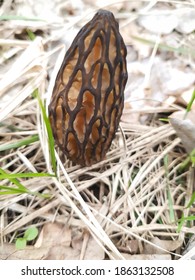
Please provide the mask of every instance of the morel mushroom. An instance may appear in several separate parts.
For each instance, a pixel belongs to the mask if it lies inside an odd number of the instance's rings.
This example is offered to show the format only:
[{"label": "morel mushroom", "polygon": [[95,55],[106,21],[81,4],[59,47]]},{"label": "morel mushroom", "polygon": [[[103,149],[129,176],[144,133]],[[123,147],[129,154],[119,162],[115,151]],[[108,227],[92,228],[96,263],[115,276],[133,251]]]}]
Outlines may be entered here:
[{"label": "morel mushroom", "polygon": [[114,137],[118,127],[124,104],[124,89],[127,81],[126,58],[126,48],[123,40],[119,32],[118,24],[111,12],[104,10],[99,10],[95,15],[92,20],[85,25],[79,32],[73,41],[65,56],[63,63],[57,75],[54,88],[51,102],[49,106],[49,115],[54,137],[58,145],[65,155],[71,160],[84,166],[89,166],[104,159]]}]

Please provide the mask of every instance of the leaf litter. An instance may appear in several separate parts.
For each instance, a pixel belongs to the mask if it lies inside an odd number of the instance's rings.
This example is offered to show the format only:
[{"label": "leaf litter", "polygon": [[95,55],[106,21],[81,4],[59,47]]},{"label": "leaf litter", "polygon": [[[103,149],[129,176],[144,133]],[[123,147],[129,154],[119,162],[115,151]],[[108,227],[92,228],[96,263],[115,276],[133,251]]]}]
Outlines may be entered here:
[{"label": "leaf litter", "polygon": [[[178,232],[178,220],[183,216],[194,216],[194,204],[186,208],[194,191],[194,165],[190,166],[181,173],[180,166],[194,146],[194,118],[189,116],[194,114],[194,104],[185,120],[182,119],[194,89],[194,54],[192,50],[194,39],[191,34],[194,30],[192,3],[185,1],[170,2],[150,1],[109,1],[106,7],[104,1],[87,1],[62,2],[64,1],[49,1],[45,11],[43,0],[33,6],[28,1],[4,1],[1,7],[2,14],[11,16],[9,20],[2,21],[1,28],[2,37],[0,41],[2,55],[0,70],[0,146],[23,140],[26,137],[39,135],[37,140],[26,145],[5,149],[0,152],[0,167],[8,173],[53,173],[50,159],[47,134],[38,101],[32,93],[38,88],[40,96],[47,108],[50,99],[55,77],[67,48],[71,44],[72,37],[86,21],[92,17],[96,9],[106,8],[113,12],[119,21],[120,28],[128,49],[127,61],[129,77],[125,95],[125,105],[119,131],[104,161],[89,167],[82,167],[63,160],[56,150],[57,171],[58,177],[18,178],[19,182],[31,192],[39,192],[50,195],[48,199],[27,193],[0,196],[1,217],[0,222],[1,235],[0,258],[5,259],[187,259],[194,257],[194,246],[189,237],[195,234],[194,221],[186,222]],[[36,241],[19,251],[15,249],[15,241],[31,226],[36,226],[39,230],[39,235]],[[27,29],[32,31],[36,36],[35,40],[29,41]],[[7,179],[2,179],[0,184],[12,187],[12,182]],[[158,15],[162,21],[160,26],[154,23]],[[174,213],[175,221],[170,218],[170,208]],[[170,120],[170,124],[161,121],[165,118]],[[21,19],[18,15],[24,15],[28,20]],[[167,156],[167,167],[163,164]]]}]

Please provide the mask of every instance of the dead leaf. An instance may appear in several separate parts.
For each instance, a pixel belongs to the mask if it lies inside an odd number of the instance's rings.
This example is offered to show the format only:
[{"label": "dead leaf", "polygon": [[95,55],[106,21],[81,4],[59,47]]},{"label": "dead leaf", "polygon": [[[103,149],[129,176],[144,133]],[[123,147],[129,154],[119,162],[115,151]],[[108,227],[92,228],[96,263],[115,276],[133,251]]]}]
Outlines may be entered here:
[{"label": "dead leaf", "polygon": [[48,255],[49,249],[45,247],[46,248],[35,248],[32,246],[28,246],[23,250],[17,250],[15,246],[15,244],[11,244],[5,243],[0,247],[0,259],[5,260],[37,260],[46,259],[47,255]]},{"label": "dead leaf", "polygon": [[171,125],[172,125],[176,132],[179,138],[181,139],[185,149],[189,154],[195,147],[195,112],[193,111],[189,112],[184,120],[185,112],[175,112],[169,117]]},{"label": "dead leaf", "polygon": [[49,260],[76,260],[80,259],[80,251],[78,250],[76,250],[70,247],[58,245],[59,246],[52,247],[50,250],[48,255],[46,259]]},{"label": "dead leaf", "polygon": [[71,240],[71,229],[67,226],[62,225],[64,224],[56,223],[49,223],[44,225],[37,241],[35,245],[35,247],[47,247],[51,248],[58,245],[65,246],[70,246]]},{"label": "dead leaf", "polygon": [[81,234],[81,232],[77,232],[77,234],[73,237],[72,242],[72,246],[74,250],[80,250],[81,254],[80,258],[86,260],[101,260],[105,258],[105,253],[101,246],[100,246],[94,238],[90,235],[88,231],[86,233],[86,231]]},{"label": "dead leaf", "polygon": [[119,251],[122,252],[129,254],[137,254],[139,250],[139,241],[135,239],[136,240],[130,240],[126,242],[125,247],[122,246],[118,247]]},{"label": "dead leaf", "polygon": [[81,250],[83,241],[83,231],[79,230],[75,230],[73,233],[72,241],[71,244],[73,248],[77,250]]},{"label": "dead leaf", "polygon": [[103,249],[91,235],[88,240],[87,247],[86,245],[86,250],[84,256],[84,260],[103,260],[105,257],[105,253]]},{"label": "dead leaf", "polygon": [[[152,255],[159,254],[163,255],[168,253],[166,251],[170,252],[174,251],[179,248],[180,248],[183,242],[182,240],[161,240],[157,237],[155,237],[150,240],[153,245],[151,245],[147,243],[145,243],[143,253],[146,254]],[[163,249],[160,249],[161,248]]]},{"label": "dead leaf", "polygon": [[171,255],[169,254],[144,254],[132,255],[124,253],[121,255],[127,260],[171,260]]}]

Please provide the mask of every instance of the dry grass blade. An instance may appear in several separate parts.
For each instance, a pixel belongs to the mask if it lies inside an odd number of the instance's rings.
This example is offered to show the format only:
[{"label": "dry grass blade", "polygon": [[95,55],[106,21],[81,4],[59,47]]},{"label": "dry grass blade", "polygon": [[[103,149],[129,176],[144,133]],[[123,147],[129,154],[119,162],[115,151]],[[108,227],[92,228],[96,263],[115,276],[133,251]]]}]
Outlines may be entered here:
[{"label": "dry grass blade", "polygon": [[[62,162],[59,159],[58,155],[56,153],[56,157],[62,171],[65,177],[75,196],[75,197],[78,201],[86,214],[88,218],[88,219],[84,216],[80,210],[76,207],[75,203],[71,200],[69,192],[64,188],[63,185],[57,183],[57,185],[67,201],[69,202],[71,206],[81,219],[89,228],[101,241],[101,242],[106,244],[109,249],[115,253],[115,257],[118,256],[119,258],[123,258],[117,249],[111,241],[103,229],[94,216],[85,202],[82,198],[77,189],[74,185],[63,166]],[[67,193],[67,191],[68,192],[68,196]]]},{"label": "dry grass blade", "polygon": [[[151,15],[154,9],[171,8],[175,17],[181,12],[181,8],[193,8],[192,2],[174,1],[124,1],[105,5],[119,18],[119,25],[128,49],[128,70],[130,74],[129,82],[126,92],[125,108],[121,119],[120,128],[105,158],[98,163],[85,167],[70,162],[52,143],[47,124],[47,113],[56,76],[70,42],[71,33],[81,27],[97,8],[100,3],[84,3],[85,7],[68,8],[64,2],[63,18],[59,15],[46,21],[6,20],[1,23],[5,39],[0,39],[0,43],[2,50],[0,80],[0,191],[0,234],[1,244],[13,246],[17,238],[23,235],[27,228],[35,225],[38,229],[40,242],[44,227],[57,223],[68,231],[68,244],[65,249],[78,259],[85,259],[85,254],[93,242],[99,249],[101,258],[110,259],[128,259],[144,255],[147,259],[157,255],[163,259],[166,255],[170,259],[190,259],[195,255],[194,248],[185,251],[186,244],[195,233],[194,220],[182,219],[195,216],[194,199],[194,185],[195,179],[193,157],[190,157],[182,172],[181,165],[187,157],[183,144],[170,124],[164,124],[161,119],[167,119],[172,111],[181,111],[184,106],[194,111],[194,95],[186,106],[182,93],[191,89],[185,87],[174,92],[166,88],[166,77],[170,75],[161,76],[167,68],[161,69],[164,64],[169,63],[181,69],[186,75],[194,66],[192,52],[186,60],[177,54],[186,55],[190,36],[185,34],[182,38],[175,32],[161,36],[147,33],[145,28],[137,23],[142,15]],[[47,251],[33,243],[27,249],[31,249],[33,259],[38,258]],[[2,10],[9,11],[12,1],[3,1]],[[39,93],[39,100],[32,94],[36,89]],[[35,40],[29,41],[29,34],[35,36]],[[176,46],[169,46],[168,42],[173,40]],[[152,91],[160,93],[160,97],[152,94]],[[27,256],[18,253],[19,259]],[[51,148],[56,166],[52,161]],[[21,186],[24,192],[17,192]],[[183,67],[184,60],[189,66]],[[129,30],[136,32],[129,35]],[[190,87],[195,83],[190,80]],[[4,252],[3,258],[9,257]],[[61,12],[63,7],[57,5]],[[170,15],[169,10],[163,14]],[[40,174],[48,175],[42,178]]]}]

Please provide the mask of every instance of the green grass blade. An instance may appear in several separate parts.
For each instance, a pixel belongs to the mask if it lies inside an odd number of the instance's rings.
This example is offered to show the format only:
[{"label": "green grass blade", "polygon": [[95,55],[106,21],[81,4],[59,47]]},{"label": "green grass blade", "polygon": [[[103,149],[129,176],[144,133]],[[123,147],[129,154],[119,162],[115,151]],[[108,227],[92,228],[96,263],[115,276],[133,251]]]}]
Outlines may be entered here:
[{"label": "green grass blade", "polygon": [[49,198],[52,196],[49,194],[42,194],[38,192],[32,192],[30,191],[19,182],[16,178],[20,178],[39,177],[51,177],[55,176],[53,174],[43,173],[21,173],[11,174],[7,173],[2,169],[0,167],[0,179],[8,179],[9,181],[17,186],[17,188],[15,188],[4,186],[0,186],[0,189],[3,189],[7,191],[5,192],[1,191],[0,194],[0,195],[7,194],[21,194],[26,193],[39,196],[39,197],[44,198]]},{"label": "green grass blade", "polygon": [[195,220],[195,216],[190,216],[186,217],[182,217],[182,218],[177,221],[179,222],[192,221],[194,221]]},{"label": "green grass blade", "polygon": [[0,195],[7,195],[20,194],[24,194],[24,193],[38,196],[42,198],[46,198],[48,199],[52,197],[52,195],[50,194],[42,194],[38,192],[34,192],[30,191],[27,189],[24,190],[20,188],[19,190],[19,188],[15,188],[7,186],[0,186]]},{"label": "green grass blade", "polygon": [[159,118],[160,121],[167,122],[169,123],[169,119],[167,118]]},{"label": "green grass blade", "polygon": [[187,116],[188,112],[190,112],[192,106],[195,99],[195,88],[192,94],[191,98],[187,106],[185,115],[184,116],[184,120]]},{"label": "green grass blade", "polygon": [[54,174],[44,173],[19,173],[9,174],[5,173],[7,174],[1,174],[0,177],[1,181],[3,179],[7,179],[11,180],[9,179],[24,178],[40,177],[55,177],[55,175]]},{"label": "green grass blade", "polygon": [[183,212],[182,214],[182,218],[181,218],[179,222],[178,220],[178,225],[177,232],[179,233],[181,230],[182,226],[183,226],[185,221],[183,220],[184,216]]},{"label": "green grass blade", "polygon": [[189,202],[185,208],[190,208],[194,202],[195,200],[195,193],[194,191]]},{"label": "green grass blade", "polygon": [[35,40],[36,36],[30,29],[26,29],[26,31],[30,40],[32,41]]},{"label": "green grass blade", "polygon": [[27,193],[27,191],[20,189],[15,188],[7,186],[0,186],[0,190],[7,190],[4,192],[5,191],[0,191],[0,195],[7,194],[17,194],[21,193],[19,194],[26,193]]},{"label": "green grass blade", "polygon": [[194,167],[195,165],[195,150],[194,148],[190,154],[190,158],[193,165]]},{"label": "green grass blade", "polygon": [[0,191],[0,196],[3,195],[7,195],[20,194],[20,192],[4,191]]},{"label": "green grass blade", "polygon": [[182,216],[178,221],[179,224],[178,225],[177,231],[180,232],[183,225],[186,221],[195,221],[195,216],[192,216],[184,217],[183,213]]},{"label": "green grass blade", "polygon": [[188,157],[184,160],[183,161],[180,165],[179,167],[179,171],[181,172],[186,169],[189,164],[191,161],[190,156],[186,156]]},{"label": "green grass blade", "polygon": [[192,163],[192,165],[195,165],[195,149],[193,149],[189,156],[181,163],[179,167],[179,171],[181,172],[187,168],[190,163]]},{"label": "green grass blade", "polygon": [[166,178],[167,194],[168,199],[169,211],[170,221],[173,222],[175,222],[175,218],[173,206],[173,202],[170,189],[168,178],[168,157],[167,154],[164,158],[164,162],[165,174]]},{"label": "green grass blade", "polygon": [[48,136],[48,140],[50,152],[52,167],[54,171],[55,174],[57,174],[56,160],[55,156],[54,145],[55,145],[52,131],[51,127],[50,122],[47,116],[46,111],[42,102],[42,101],[39,96],[37,88],[34,92],[38,100],[39,104],[40,107],[43,115],[43,117],[45,124]]},{"label": "green grass blade", "polygon": [[0,152],[3,151],[13,149],[19,148],[19,147],[28,145],[38,141],[39,140],[39,136],[38,135],[34,135],[34,136],[26,138],[21,140],[15,141],[11,143],[5,144],[0,145]]},{"label": "green grass blade", "polygon": [[[9,181],[17,186],[20,191],[24,191],[27,192],[28,191],[17,179],[13,178],[9,178],[9,180],[7,177],[3,179],[8,179]],[[4,175],[6,176],[10,174],[4,171],[4,170],[0,168],[0,175],[1,173],[0,177],[2,175]]]}]

